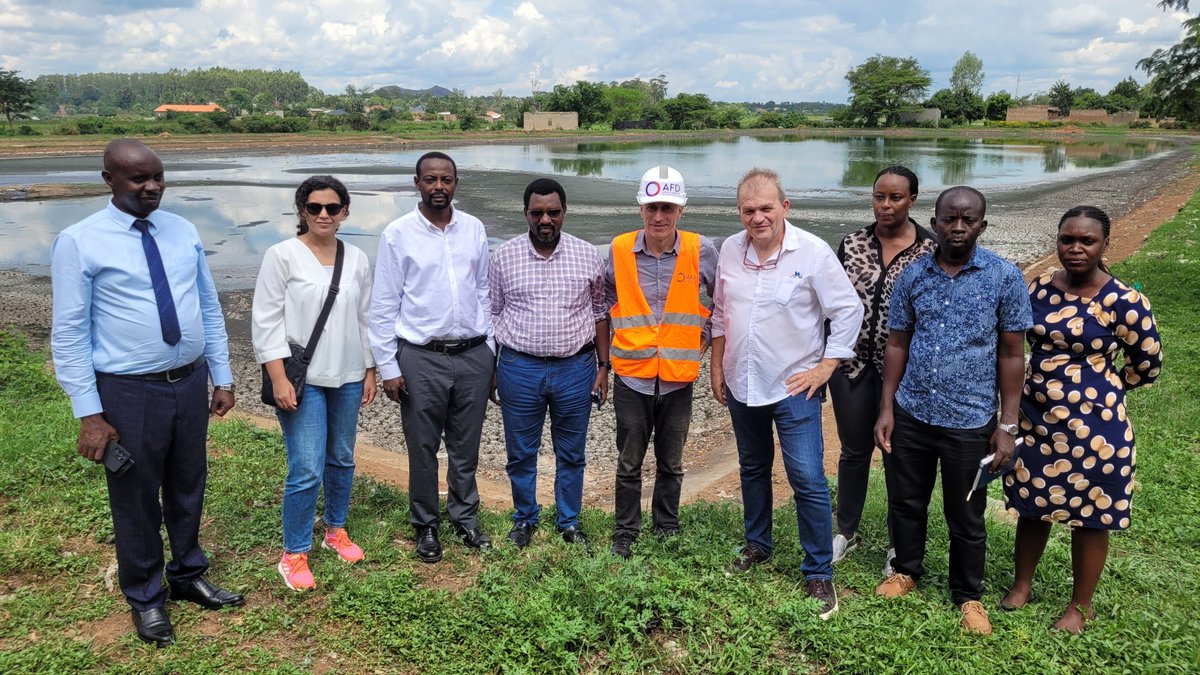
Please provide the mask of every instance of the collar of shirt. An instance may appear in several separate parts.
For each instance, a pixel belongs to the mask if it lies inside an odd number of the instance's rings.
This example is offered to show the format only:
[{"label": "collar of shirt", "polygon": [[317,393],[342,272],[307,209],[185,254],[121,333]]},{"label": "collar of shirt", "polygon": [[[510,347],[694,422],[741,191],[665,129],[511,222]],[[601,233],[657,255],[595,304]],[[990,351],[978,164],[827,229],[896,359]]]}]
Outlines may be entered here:
[{"label": "collar of shirt", "polygon": [[[992,261],[985,255],[981,253],[981,248],[976,244],[970,257],[960,270],[960,272],[972,269],[984,269],[988,267]],[[927,271],[936,273],[951,279],[950,275],[937,263],[937,256],[940,252],[940,244],[934,250],[932,254],[927,257],[926,262]]]},{"label": "collar of shirt", "polygon": [[427,228],[434,231],[441,232],[447,231],[458,223],[458,211],[451,205],[451,219],[444,228],[438,226],[434,224],[427,218],[423,214],[420,209],[420,202],[414,207],[414,211],[419,222]]},{"label": "collar of shirt", "polygon": [[[645,248],[645,229],[638,231],[632,250],[635,253],[642,253],[647,255],[651,255]],[[680,238],[679,233],[677,229],[674,243],[670,249],[664,251],[664,254],[675,254],[678,249]]]},{"label": "collar of shirt", "polygon": [[554,249],[548,254],[544,254],[537,249],[534,245],[532,239],[527,231],[523,236],[524,246],[529,254],[539,259],[548,261],[557,257],[564,247],[564,243],[568,233],[560,231],[560,238]]},{"label": "collar of shirt", "polygon": [[737,244],[747,255],[754,254],[754,264],[765,264],[773,259],[777,260],[784,252],[798,250],[802,244],[802,240],[799,229],[792,225],[790,221],[784,220],[784,237],[780,249],[764,262],[758,261],[756,252],[750,245],[749,233],[744,230],[736,237]]},{"label": "collar of shirt", "polygon": [[[126,230],[133,230],[133,223],[140,218],[131,214],[125,212],[116,207],[110,200],[106,207],[106,211],[109,217],[116,223]],[[159,228],[159,224],[154,221],[153,217],[157,210],[143,217],[151,223],[150,232],[156,232]]]}]

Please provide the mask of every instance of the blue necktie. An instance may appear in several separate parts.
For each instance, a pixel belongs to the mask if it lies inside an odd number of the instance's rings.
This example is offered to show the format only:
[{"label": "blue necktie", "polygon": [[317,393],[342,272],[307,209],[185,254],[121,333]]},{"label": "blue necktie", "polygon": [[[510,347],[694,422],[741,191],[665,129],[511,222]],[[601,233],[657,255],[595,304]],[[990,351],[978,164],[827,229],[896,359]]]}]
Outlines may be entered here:
[{"label": "blue necktie", "polygon": [[141,232],[141,241],[146,257],[158,309],[163,340],[170,345],[175,345],[180,341],[181,337],[177,314],[170,287],[164,268],[159,250],[155,240],[149,233],[150,221],[143,219],[136,219],[132,225]]}]

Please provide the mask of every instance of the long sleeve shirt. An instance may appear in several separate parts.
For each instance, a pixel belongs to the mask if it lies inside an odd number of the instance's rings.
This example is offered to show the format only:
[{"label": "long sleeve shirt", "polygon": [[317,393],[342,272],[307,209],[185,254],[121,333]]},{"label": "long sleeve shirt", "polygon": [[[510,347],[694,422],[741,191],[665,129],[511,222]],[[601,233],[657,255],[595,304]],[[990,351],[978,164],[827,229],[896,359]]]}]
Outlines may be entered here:
[{"label": "long sleeve shirt", "polygon": [[[633,248],[637,266],[638,284],[656,320],[661,322],[663,310],[674,273],[679,243],[678,233],[674,246],[657,258],[646,250],[644,231],[638,233]],[[713,296],[716,277],[718,251],[710,238],[700,235],[700,255],[698,274],[702,285],[709,297]],[[616,375],[627,385],[636,392],[646,395],[665,394],[684,388],[690,383],[631,377]],[[611,308],[616,302],[617,296],[614,266],[610,255],[606,264],[606,303]],[[707,323],[701,335],[705,345],[708,341],[709,327]]]},{"label": "long sleeve shirt", "polygon": [[[266,253],[258,275],[253,301],[252,318],[252,341],[257,361],[262,363],[291,356],[290,343],[306,347],[328,294],[334,266],[323,266],[306,244],[296,237],[273,245]],[[344,259],[339,288],[307,371],[307,383],[324,387],[337,387],[363,379],[366,368],[374,366],[369,344],[367,323],[371,288],[371,272],[367,256],[357,247],[344,243]]]},{"label": "long sleeve shirt", "polygon": [[478,219],[457,209],[444,229],[434,225],[415,209],[390,223],[381,234],[377,255],[369,324],[370,345],[380,375],[384,380],[402,376],[396,357],[399,340],[424,345],[433,340],[458,340],[491,334],[491,312],[487,281],[488,243],[484,226]]},{"label": "long sleeve shirt", "polygon": [[126,375],[156,373],[184,366],[205,355],[213,385],[232,384],[226,329],[217,293],[195,225],[181,217],[159,209],[149,214],[150,232],[158,247],[175,306],[181,334],[180,342],[172,346],[163,340],[157,303],[140,232],[132,227],[136,217],[119,210],[110,202],[107,207],[61,232],[55,239],[51,251],[52,301],[51,347],[57,379],[71,400],[74,416],[81,417],[104,412],[96,386],[95,372]]},{"label": "long sleeve shirt", "polygon": [[[750,270],[742,260],[764,265],[770,261],[758,261],[745,232],[726,238],[720,253],[712,319],[712,336],[725,338],[723,365],[726,383],[735,399],[753,407],[778,402],[787,396],[786,380],[792,375],[814,368],[823,358],[852,359],[864,308],[831,248],[819,238],[787,223],[783,244],[775,256],[777,265],[770,269]],[[825,333],[825,320],[831,322],[828,338]]]},{"label": "long sleeve shirt", "polygon": [[557,247],[546,257],[537,251],[527,235],[519,235],[500,246],[492,255],[489,266],[492,319],[497,343],[534,356],[565,357],[576,353],[596,337],[596,324],[609,316],[605,301],[603,262],[594,246],[563,231]]}]

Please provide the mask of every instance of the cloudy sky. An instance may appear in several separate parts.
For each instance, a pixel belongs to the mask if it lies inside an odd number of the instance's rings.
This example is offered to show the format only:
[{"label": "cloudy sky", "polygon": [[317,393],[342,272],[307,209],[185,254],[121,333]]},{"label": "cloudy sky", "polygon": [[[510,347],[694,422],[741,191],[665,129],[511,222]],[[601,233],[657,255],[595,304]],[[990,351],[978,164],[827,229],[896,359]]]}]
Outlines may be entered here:
[{"label": "cloudy sky", "polygon": [[952,64],[968,49],[982,57],[985,73],[984,92],[1045,90],[1058,79],[1106,92],[1119,80],[1132,74],[1141,83],[1146,77],[1135,69],[1136,60],[1180,40],[1182,15],[1161,12],[1154,0],[993,0],[978,3],[955,0],[868,1],[855,3],[763,0],[624,1],[562,0],[416,2],[399,0],[0,0],[0,68],[20,70],[22,76],[100,71],[140,72],[215,66],[296,70],[311,84],[333,94],[355,86],[459,87],[471,94],[527,94],[535,81],[540,89],[581,79],[606,81],[666,75],[670,93],[703,92],[719,100],[846,101],[845,72],[872,55],[914,56],[931,73],[934,89],[946,86]]}]

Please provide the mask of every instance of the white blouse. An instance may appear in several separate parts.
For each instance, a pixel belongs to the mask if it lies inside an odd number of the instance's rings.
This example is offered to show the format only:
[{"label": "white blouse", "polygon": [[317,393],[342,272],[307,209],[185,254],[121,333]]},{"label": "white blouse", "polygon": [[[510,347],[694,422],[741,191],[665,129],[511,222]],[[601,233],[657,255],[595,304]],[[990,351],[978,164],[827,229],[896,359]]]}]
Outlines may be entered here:
[{"label": "white blouse", "polygon": [[[289,343],[306,346],[328,293],[333,268],[325,269],[307,245],[295,237],[272,246],[266,253],[258,275],[253,301],[251,330],[256,360],[261,363],[291,356]],[[345,254],[339,293],[336,297],[308,370],[307,382],[315,386],[336,387],[364,379],[366,368],[375,366],[368,340],[368,323],[372,277],[368,258],[360,249],[344,242]]]}]

